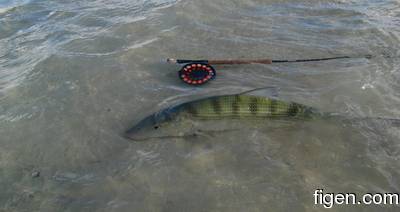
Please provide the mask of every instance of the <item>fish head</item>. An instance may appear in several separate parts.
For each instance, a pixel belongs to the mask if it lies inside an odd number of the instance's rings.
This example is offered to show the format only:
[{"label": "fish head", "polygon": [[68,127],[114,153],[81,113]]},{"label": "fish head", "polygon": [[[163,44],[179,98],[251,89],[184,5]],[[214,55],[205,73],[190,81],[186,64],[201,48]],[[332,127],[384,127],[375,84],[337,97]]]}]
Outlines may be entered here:
[{"label": "fish head", "polygon": [[168,110],[163,110],[163,111],[153,114],[143,119],[130,129],[125,134],[127,138],[137,141],[141,141],[150,139],[155,138],[165,138],[175,136],[179,133],[176,125],[177,125],[176,118],[177,120],[177,114]]}]

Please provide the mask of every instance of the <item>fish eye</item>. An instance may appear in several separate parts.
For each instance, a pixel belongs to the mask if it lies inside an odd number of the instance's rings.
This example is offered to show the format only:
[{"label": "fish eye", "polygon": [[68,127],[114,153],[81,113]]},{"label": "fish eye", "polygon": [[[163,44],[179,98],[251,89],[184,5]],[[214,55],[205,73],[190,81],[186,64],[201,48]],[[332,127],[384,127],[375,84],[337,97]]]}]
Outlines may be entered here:
[{"label": "fish eye", "polygon": [[159,127],[160,126],[156,125],[155,124],[154,129],[158,129]]}]

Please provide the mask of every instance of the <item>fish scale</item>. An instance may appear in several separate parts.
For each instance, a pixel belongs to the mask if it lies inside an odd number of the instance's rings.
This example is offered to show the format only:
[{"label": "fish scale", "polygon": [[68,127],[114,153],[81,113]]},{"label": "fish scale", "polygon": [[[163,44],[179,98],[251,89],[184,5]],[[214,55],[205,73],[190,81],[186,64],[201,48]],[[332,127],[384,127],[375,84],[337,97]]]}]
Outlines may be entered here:
[{"label": "fish scale", "polygon": [[212,97],[184,104],[182,108],[183,110],[192,116],[202,118],[220,118],[224,117],[239,118],[247,118],[251,117],[258,118],[290,117],[308,117],[313,110],[313,108],[292,102],[286,102],[270,98],[245,95],[228,95],[226,96]]}]

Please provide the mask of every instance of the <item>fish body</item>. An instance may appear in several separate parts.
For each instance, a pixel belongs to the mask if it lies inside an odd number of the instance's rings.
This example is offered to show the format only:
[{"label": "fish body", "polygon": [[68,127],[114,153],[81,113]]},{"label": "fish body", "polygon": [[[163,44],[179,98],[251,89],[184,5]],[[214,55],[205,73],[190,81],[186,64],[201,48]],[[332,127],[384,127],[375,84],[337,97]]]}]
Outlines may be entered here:
[{"label": "fish body", "polygon": [[227,95],[223,96],[211,97],[191,102],[185,103],[177,107],[180,113],[186,113],[186,115],[196,118],[207,119],[213,119],[232,118],[247,119],[251,118],[260,119],[293,117],[302,118],[309,118],[318,113],[316,109],[300,104],[293,102],[287,102],[275,99],[263,97],[247,95]]},{"label": "fish body", "polygon": [[210,120],[208,126],[215,120],[231,119],[250,120],[256,119],[266,121],[272,119],[296,119],[307,120],[325,115],[314,108],[293,102],[287,102],[272,98],[257,96],[236,94],[234,95],[229,95],[210,97],[180,104],[176,106],[170,107],[149,116],[144,119],[127,131],[126,136],[131,139],[136,140],[145,140],[149,138],[161,138],[176,137],[190,135],[198,129],[198,120]]}]

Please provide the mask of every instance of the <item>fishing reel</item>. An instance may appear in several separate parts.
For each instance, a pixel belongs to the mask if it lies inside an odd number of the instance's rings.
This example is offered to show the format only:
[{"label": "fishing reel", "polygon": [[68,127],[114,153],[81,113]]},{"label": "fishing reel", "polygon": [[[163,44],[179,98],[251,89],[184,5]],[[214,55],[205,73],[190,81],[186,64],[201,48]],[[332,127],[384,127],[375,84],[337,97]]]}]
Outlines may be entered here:
[{"label": "fishing reel", "polygon": [[[338,56],[336,57],[315,58],[309,59],[281,60],[263,59],[236,59],[214,60],[196,60],[178,59],[168,58],[166,62],[173,64],[185,64],[178,73],[180,79],[184,82],[190,85],[201,85],[206,83],[216,77],[216,70],[210,65],[228,65],[251,64],[261,64],[284,63],[296,63],[305,62],[322,61],[340,59],[356,58],[358,57],[342,56]],[[372,56],[367,55],[363,56],[359,56],[358,58],[365,58],[369,59]]]},{"label": "fishing reel", "polygon": [[214,68],[210,65],[206,63],[188,63],[182,67],[178,73],[180,79],[184,82],[190,85],[202,85],[215,78],[216,74],[216,72]]}]

